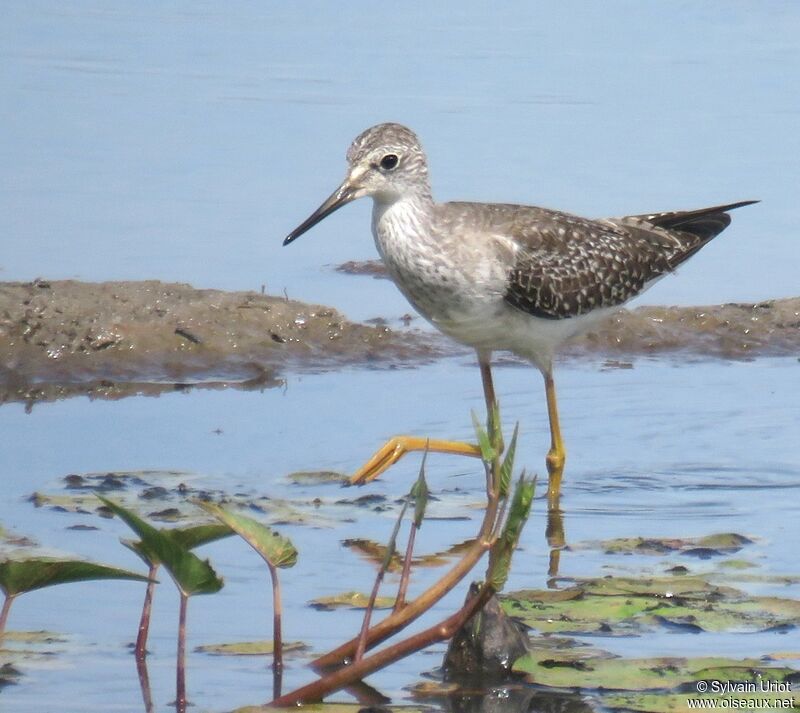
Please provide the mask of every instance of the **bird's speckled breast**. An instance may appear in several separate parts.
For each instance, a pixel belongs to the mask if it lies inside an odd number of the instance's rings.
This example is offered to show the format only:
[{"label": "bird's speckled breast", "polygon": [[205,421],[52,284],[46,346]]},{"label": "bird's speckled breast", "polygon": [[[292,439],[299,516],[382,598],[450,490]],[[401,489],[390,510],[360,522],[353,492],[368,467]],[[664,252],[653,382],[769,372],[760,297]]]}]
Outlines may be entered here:
[{"label": "bird's speckled breast", "polygon": [[420,314],[442,331],[459,341],[477,347],[497,337],[488,333],[487,326],[506,310],[503,299],[507,276],[502,264],[488,258],[491,251],[485,243],[481,247],[451,231],[438,231],[432,212],[413,200],[401,200],[388,205],[374,201],[372,225],[376,247],[396,285]]}]

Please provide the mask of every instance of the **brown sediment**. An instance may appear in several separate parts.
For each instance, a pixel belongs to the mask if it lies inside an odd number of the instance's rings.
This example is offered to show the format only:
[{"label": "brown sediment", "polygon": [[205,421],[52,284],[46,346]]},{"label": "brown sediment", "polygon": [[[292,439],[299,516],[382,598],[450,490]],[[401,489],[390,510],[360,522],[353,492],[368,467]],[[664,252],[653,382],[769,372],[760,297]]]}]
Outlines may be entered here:
[{"label": "brown sediment", "polygon": [[[288,370],[337,368],[346,365],[396,366],[417,364],[465,350],[433,333],[353,323],[332,308],[256,293],[198,289],[182,284],[153,281],[92,283],[38,280],[31,283],[0,283],[0,401],[32,402],[82,394],[97,398],[118,398],[133,394],[154,394],[192,387],[262,389],[281,383],[279,376]],[[565,352],[567,356],[602,355],[616,359],[669,353],[704,358],[740,359],[761,356],[800,355],[800,297],[762,302],[703,307],[643,307],[617,313],[593,333],[574,341]]]},{"label": "brown sediment", "polygon": [[566,354],[599,353],[611,356],[635,356],[673,353],[696,357],[728,359],[745,359],[760,356],[800,356],[800,297],[749,303],[736,303],[699,307],[673,307],[647,306],[620,311],[603,324],[602,328],[575,341]]},{"label": "brown sediment", "polygon": [[192,384],[215,388],[234,385],[244,388],[264,388],[278,383],[277,374],[286,369],[326,369],[348,364],[416,364],[442,354],[442,349],[425,336],[411,332],[397,333],[384,326],[377,327],[353,323],[332,308],[256,293],[197,289],[185,284],[152,281],[92,283],[38,280],[31,283],[0,283],[0,402],[48,400],[81,393],[100,398],[115,398],[137,393],[154,394]]}]

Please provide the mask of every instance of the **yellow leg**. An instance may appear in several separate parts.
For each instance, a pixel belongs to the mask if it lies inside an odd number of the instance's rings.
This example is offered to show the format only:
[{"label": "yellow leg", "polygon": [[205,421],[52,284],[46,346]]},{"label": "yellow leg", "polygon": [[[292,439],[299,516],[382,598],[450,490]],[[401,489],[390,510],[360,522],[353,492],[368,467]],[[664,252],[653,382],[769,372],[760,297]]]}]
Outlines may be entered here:
[{"label": "yellow leg", "polygon": [[[350,484],[362,484],[372,481],[400,459],[406,452],[430,450],[432,452],[481,457],[480,448],[476,445],[463,442],[408,436],[397,436],[388,440],[350,479]],[[489,420],[490,431],[496,427],[492,420],[497,413],[497,404],[492,379],[490,360],[491,354],[479,352],[478,357],[484,394]],[[499,449],[502,450],[502,435]]]},{"label": "yellow leg", "polygon": [[550,508],[558,508],[558,503],[564,466],[566,458],[566,453],[560,429],[555,388],[551,370],[549,369],[544,373],[546,395],[551,437],[551,447],[546,457],[546,463],[549,476],[548,493],[548,500]]},{"label": "yellow leg", "polygon": [[397,436],[390,439],[373,455],[371,459],[354,474],[350,480],[351,484],[363,484],[373,480],[395,463],[406,453],[414,451],[425,451],[444,453],[477,457],[481,456],[480,448],[476,445],[463,442],[433,439],[411,436]]}]

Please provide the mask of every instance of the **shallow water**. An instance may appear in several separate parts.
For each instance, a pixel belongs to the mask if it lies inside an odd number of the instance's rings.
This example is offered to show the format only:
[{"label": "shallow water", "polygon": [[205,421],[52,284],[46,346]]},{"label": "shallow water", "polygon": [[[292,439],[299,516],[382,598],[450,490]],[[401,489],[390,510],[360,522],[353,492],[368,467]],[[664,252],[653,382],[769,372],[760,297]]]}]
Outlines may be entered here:
[{"label": "shallow water", "polygon": [[[501,12],[471,2],[447,5],[303,4],[169,5],[44,2],[6,4],[0,30],[0,126],[0,277],[5,280],[71,277],[93,280],[157,278],[232,289],[260,289],[334,305],[355,319],[401,315],[409,309],[391,283],[334,274],[329,265],[373,257],[366,203],[348,207],[284,250],[280,239],[330,193],[342,176],[346,145],[365,126],[391,118],[413,126],[429,151],[435,193],[439,198],[531,202],[590,215],[625,214],[759,197],[763,204],[737,212],[731,230],[645,296],[643,302],[684,304],[766,299],[797,294],[796,187],[800,182],[800,96],[786,85],[800,70],[798,3],[639,3],[518,3]],[[483,405],[477,369],[468,360],[452,359],[411,370],[356,370],[288,377],[285,390],[198,391],[104,403],[81,398],[24,409],[16,404],[1,408],[0,523],[50,546],[130,567],[139,564],[115,540],[127,534],[119,523],[35,509],[23,499],[34,490],[56,490],[67,473],[176,468],[201,487],[300,497],[353,497],[335,486],[299,487],[282,480],[289,471],[321,467],[351,472],[390,434],[405,432],[444,437],[471,438],[470,410]],[[755,539],[745,554],[767,574],[797,574],[799,365],[794,358],[683,363],[637,360],[633,369],[605,369],[595,360],[562,365],[557,376],[569,456],[563,498],[567,543],[626,535],[684,536],[736,530]],[[1,692],[7,710],[137,711],[141,706],[133,659],[124,647],[132,640],[143,593],[136,583],[57,587],[21,597],[11,612],[10,628],[64,631],[70,639],[59,656],[25,666],[21,683]],[[285,526],[301,551],[300,564],[284,576],[287,636],[323,651],[355,632],[361,615],[312,613],[304,605],[310,597],[370,586],[373,568],[338,544],[347,536],[387,539],[391,515],[360,511],[356,523],[334,522],[330,529]],[[190,603],[189,645],[270,635],[266,573],[254,554],[235,541],[206,548],[229,584],[220,594]],[[263,660],[191,655],[187,681],[195,711],[219,711],[269,698],[272,683]],[[519,464],[540,473],[548,439],[541,381],[533,370],[506,366],[496,373],[506,426],[522,421]],[[601,644],[625,654],[710,653],[753,655],[792,648],[780,633],[691,636],[667,633]],[[156,595],[149,674],[159,711],[173,698],[176,599],[166,584]],[[548,582],[543,503],[538,500],[508,587],[540,587]],[[660,567],[660,559],[564,551],[560,571],[566,576]],[[479,501],[482,479],[473,462],[431,456],[428,472],[433,489],[466,489],[466,501]],[[439,661],[440,647],[371,677],[369,681],[394,698]],[[463,508],[473,521],[437,523],[421,533],[420,550],[434,551],[472,535],[478,510]],[[411,456],[368,490],[393,497],[406,493],[419,465]],[[288,665],[286,690],[311,678],[299,657]],[[441,616],[461,603],[460,589],[435,609]],[[65,529],[81,522],[98,525],[101,532]],[[776,590],[783,596],[800,597],[797,585]]]},{"label": "shallow water", "polygon": [[[51,546],[138,569],[138,563],[115,539],[128,534],[118,522],[35,509],[23,499],[34,490],[59,491],[63,475],[119,469],[180,469],[188,472],[181,478],[195,487],[329,501],[375,492],[393,499],[407,491],[419,466],[419,456],[409,456],[367,490],[292,485],[283,478],[290,471],[322,467],[350,472],[387,436],[396,431],[470,438],[469,410],[482,404],[477,369],[466,361],[450,360],[411,370],[349,372],[288,378],[285,390],[206,392],[91,403],[83,399],[36,406],[28,415],[16,404],[0,409],[0,428],[6,437],[4,476],[6,496],[0,506],[0,521]],[[633,369],[604,370],[592,363],[565,365],[559,371],[565,436],[570,452],[563,497],[567,543],[622,536],[686,536],[735,531],[756,540],[740,554],[758,565],[757,574],[796,574],[797,521],[800,516],[800,463],[795,446],[800,411],[796,359],[730,363],[637,362]],[[66,586],[22,596],[10,615],[12,629],[44,628],[68,634],[66,650],[43,668],[32,664],[19,684],[2,691],[12,711],[61,703],[61,710],[106,710],[112,692],[116,711],[141,709],[133,659],[124,647],[134,636],[143,588],[133,583]],[[339,543],[349,536],[386,541],[394,515],[370,510],[341,512],[329,505],[320,529],[292,524],[279,528],[296,542],[302,556],[296,568],[283,574],[287,640],[303,640],[320,653],[355,632],[360,614],[314,612],[305,607],[309,598],[369,587],[374,569]],[[228,540],[205,549],[228,583],[221,593],[190,603],[190,645],[270,636],[268,582],[263,566],[244,544]],[[470,517],[469,521],[430,522],[419,538],[419,552],[439,551],[476,531],[483,479],[474,462],[446,456],[430,456],[429,481],[449,513]],[[263,659],[231,659],[192,654],[188,676],[190,697],[199,710],[217,711],[268,699],[270,683]],[[630,639],[601,640],[595,644],[628,655],[726,654],[741,657],[791,649],[790,635],[773,634],[656,634]],[[497,381],[506,423],[522,420],[518,465],[540,473],[546,442],[546,422],[537,375],[529,369],[498,368]],[[167,583],[156,592],[149,676],[160,710],[172,696],[176,599]],[[544,502],[537,500],[508,588],[546,587],[549,552],[544,537]],[[663,571],[663,557],[605,555],[595,549],[562,552],[560,574],[567,577],[622,572]],[[369,682],[397,700],[423,671],[439,665],[439,646],[430,654],[413,657],[369,678]],[[300,657],[291,659],[285,682],[288,688],[311,678]],[[755,584],[753,590],[798,598],[800,586]],[[434,617],[455,610],[464,593],[460,588],[436,607]],[[676,554],[670,561],[702,573],[714,565]],[[98,525],[99,533],[64,529],[78,523]],[[421,570],[413,586],[432,581],[433,572]],[[446,494],[455,488],[465,492],[457,498]],[[100,676],[115,687],[97,686]]]}]

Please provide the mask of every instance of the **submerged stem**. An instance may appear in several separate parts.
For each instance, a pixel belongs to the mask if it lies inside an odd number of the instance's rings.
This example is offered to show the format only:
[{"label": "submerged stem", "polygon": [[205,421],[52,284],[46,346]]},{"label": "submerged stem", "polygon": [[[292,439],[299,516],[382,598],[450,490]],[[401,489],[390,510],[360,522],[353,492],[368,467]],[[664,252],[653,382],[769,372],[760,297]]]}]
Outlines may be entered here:
[{"label": "submerged stem", "polygon": [[353,660],[357,662],[362,659],[365,651],[367,634],[370,625],[371,617],[379,590],[384,577],[385,570],[381,568],[378,573],[366,608]]},{"label": "submerged stem", "polygon": [[410,577],[410,569],[416,533],[418,528],[415,523],[412,523],[403,564],[403,568],[393,611],[394,614],[405,606],[405,599]]},{"label": "submerged stem", "polygon": [[277,672],[281,672],[283,667],[282,652],[282,606],[280,584],[277,569],[273,564],[267,561],[272,583],[273,603],[273,669]]},{"label": "submerged stem", "polygon": [[135,648],[135,654],[137,661],[143,660],[147,654],[146,648],[147,644],[151,614],[153,596],[156,582],[154,581],[159,567],[158,563],[151,563],[149,569],[149,581],[147,585],[142,611],[139,624],[137,638]]},{"label": "submerged stem", "polygon": [[[474,543],[454,567],[424,592],[401,610],[394,612],[369,630],[366,639],[366,649],[372,648],[404,628],[428,610],[455,587],[473,568],[491,546],[491,533],[493,529],[498,506],[498,497],[491,492],[481,527]],[[358,641],[356,637],[313,661],[312,666],[318,670],[345,664],[349,658],[354,655]]]},{"label": "submerged stem", "polygon": [[154,707],[149,679],[149,675],[147,667],[146,658],[137,658],[136,663],[138,676],[145,710],[145,713],[154,713]]},{"label": "submerged stem", "polygon": [[369,674],[430,645],[451,638],[488,600],[494,592],[491,586],[484,584],[479,593],[466,602],[460,610],[446,619],[423,631],[384,649],[377,653],[336,671],[286,695],[272,701],[270,706],[281,707],[293,706],[303,702],[317,701],[330,693],[345,687]]},{"label": "submerged stem", "polygon": [[267,562],[272,582],[273,604],[273,697],[277,697],[281,696],[282,684],[283,663],[282,650],[282,604],[280,583],[277,568],[268,561]]},{"label": "submerged stem", "polygon": [[176,680],[176,708],[179,713],[183,713],[186,709],[186,689],[185,666],[186,625],[187,611],[187,607],[189,598],[187,594],[180,592],[179,628],[178,633],[177,663]]},{"label": "submerged stem", "polygon": [[10,609],[16,595],[6,594],[0,614],[0,641],[3,638]]}]

